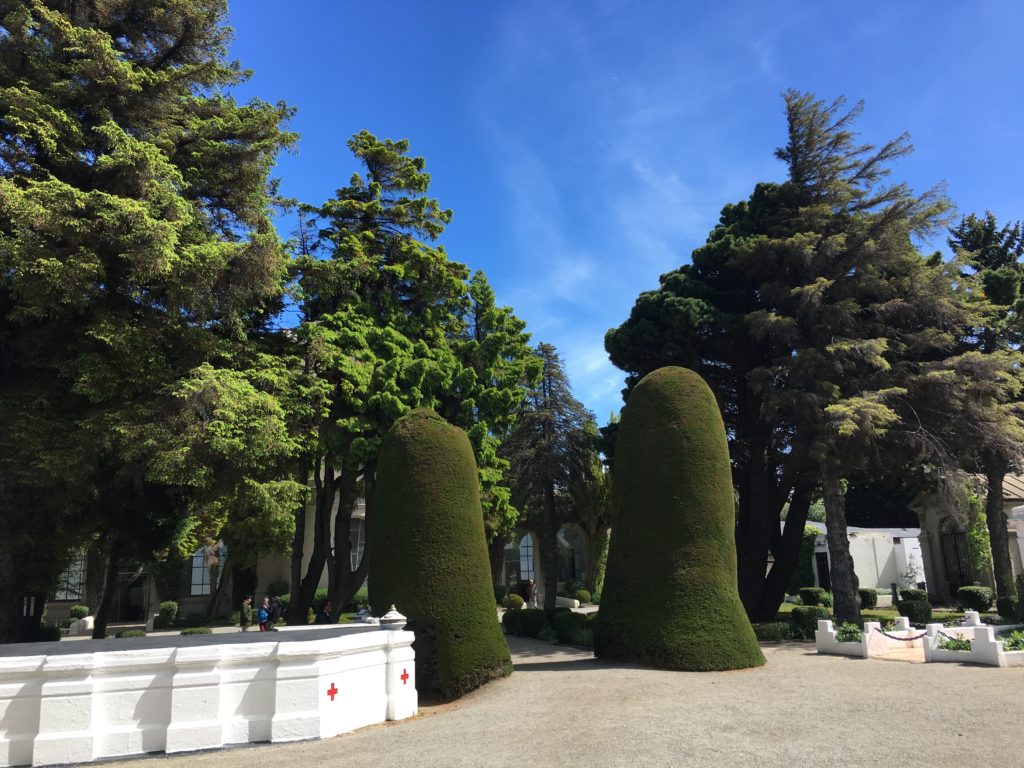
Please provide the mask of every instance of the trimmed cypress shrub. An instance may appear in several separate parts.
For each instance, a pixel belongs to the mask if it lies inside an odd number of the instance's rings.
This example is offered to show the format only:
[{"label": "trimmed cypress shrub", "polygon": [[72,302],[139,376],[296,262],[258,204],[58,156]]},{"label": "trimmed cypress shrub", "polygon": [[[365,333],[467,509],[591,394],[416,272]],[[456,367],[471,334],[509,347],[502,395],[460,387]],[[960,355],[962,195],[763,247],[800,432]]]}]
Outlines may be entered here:
[{"label": "trimmed cypress shrub", "polygon": [[196,627],[187,627],[180,632],[180,635],[184,636],[193,635],[201,635],[212,634],[212,629],[209,627],[200,626]]},{"label": "trimmed cypress shrub", "polygon": [[522,610],[507,610],[502,617],[502,623],[506,633],[511,635],[518,636],[522,634]]},{"label": "trimmed cypress shrub", "polygon": [[60,641],[62,637],[61,627],[52,624],[41,623],[38,630],[37,641],[42,642],[53,642]]},{"label": "trimmed cypress shrub", "polygon": [[932,620],[932,607],[929,601],[925,600],[902,600],[899,607],[901,615],[905,616],[913,624],[925,624]]},{"label": "trimmed cypress shrub", "polygon": [[831,615],[827,608],[820,606],[796,606],[791,613],[794,635],[799,638],[808,639],[814,639],[818,621],[830,619]]},{"label": "trimmed cypress shrub", "polygon": [[415,633],[417,689],[426,700],[451,699],[512,671],[510,653],[496,620],[493,590],[480,501],[478,473],[470,443],[465,433],[428,409],[417,409],[396,421],[381,443],[377,473],[377,506],[370,545],[369,596],[374,615],[382,615],[392,604],[409,618],[408,628]]},{"label": "trimmed cypress shrub", "polygon": [[553,617],[552,624],[556,634],[557,641],[562,644],[571,644],[574,631],[583,630],[587,628],[586,616],[582,614],[571,612],[561,613]]},{"label": "trimmed cypress shrub", "polygon": [[964,586],[959,588],[957,595],[960,604],[964,610],[974,610],[980,612],[988,611],[992,604],[994,593],[990,588],[981,586]]},{"label": "trimmed cypress shrub", "polygon": [[506,599],[506,607],[510,610],[517,610],[522,609],[525,603],[524,599],[520,595],[512,593]]},{"label": "trimmed cypress shrub", "polygon": [[807,587],[799,589],[799,595],[803,605],[807,606],[828,605],[828,593],[824,588],[818,587]]},{"label": "trimmed cypress shrub", "polygon": [[682,367],[666,367],[649,374],[634,388],[623,411],[617,437],[614,467],[615,511],[599,620],[594,623],[594,649],[597,657],[632,660],[660,668],[686,670],[722,670],[759,666],[766,663],[738,595],[734,531],[735,521],[733,486],[724,426],[713,394],[699,375]]},{"label": "trimmed cypress shrub", "polygon": [[85,605],[73,605],[69,610],[69,617],[73,620],[79,620],[89,615],[89,608]]},{"label": "trimmed cypress shrub", "polygon": [[144,637],[146,636],[146,632],[142,630],[137,630],[134,629],[130,630],[124,630],[116,634],[114,638],[131,638]]},{"label": "trimmed cypress shrub", "polygon": [[859,588],[858,592],[860,600],[860,605],[862,609],[873,609],[877,607],[878,597],[878,590],[871,588]]},{"label": "trimmed cypress shrub", "polygon": [[[543,634],[545,628],[551,628],[551,621],[554,617],[557,611],[552,611],[550,616],[546,613],[544,609],[526,609],[521,612],[522,616],[520,624],[520,634],[525,637],[538,638]],[[563,611],[558,611],[557,613],[568,612],[568,608]]]},{"label": "trimmed cypress shrub", "polygon": [[928,599],[927,591],[923,589],[913,588],[906,589],[899,589],[900,601],[918,601],[922,600],[927,601]]},{"label": "trimmed cypress shrub", "polygon": [[588,590],[580,588],[576,591],[573,597],[582,604],[587,604],[591,602],[591,594]]},{"label": "trimmed cypress shrub", "polygon": [[171,627],[178,613],[179,607],[177,602],[173,600],[168,600],[160,603],[158,615],[154,623],[156,629],[167,628]]},{"label": "trimmed cypress shrub", "polygon": [[997,611],[1002,620],[1006,623],[1011,624],[1017,621],[1020,612],[1019,597],[1008,597],[1001,597],[997,599]]}]

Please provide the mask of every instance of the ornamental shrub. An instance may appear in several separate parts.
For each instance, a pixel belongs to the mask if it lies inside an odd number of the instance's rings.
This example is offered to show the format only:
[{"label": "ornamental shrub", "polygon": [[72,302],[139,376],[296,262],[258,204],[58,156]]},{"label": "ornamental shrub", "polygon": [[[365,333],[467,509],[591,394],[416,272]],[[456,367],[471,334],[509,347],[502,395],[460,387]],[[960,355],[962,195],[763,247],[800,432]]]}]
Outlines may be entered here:
[{"label": "ornamental shrub", "polygon": [[906,617],[913,624],[926,624],[932,619],[932,606],[928,600],[902,600],[899,607],[900,614]]},{"label": "ornamental shrub", "polygon": [[522,610],[507,610],[502,617],[502,624],[506,633],[515,636],[520,636],[522,632]]},{"label": "ornamental shrub", "polygon": [[69,613],[70,618],[74,620],[79,620],[89,615],[89,608],[85,605],[75,605],[70,608]]},{"label": "ornamental shrub", "polygon": [[831,615],[827,608],[820,606],[796,606],[791,613],[794,636],[798,639],[814,639],[818,621],[830,619]]},{"label": "ornamental shrub", "polygon": [[824,588],[818,587],[807,587],[799,589],[799,595],[803,605],[807,606],[826,605],[828,593]]},{"label": "ornamental shrub", "polygon": [[522,609],[525,603],[524,599],[519,594],[512,593],[507,596],[506,601],[506,607],[510,610],[518,610]]},{"label": "ornamental shrub", "polygon": [[428,409],[417,409],[397,420],[381,442],[377,473],[377,506],[370,545],[369,596],[374,615],[382,615],[392,604],[409,618],[407,628],[415,633],[417,689],[426,700],[453,699],[493,679],[512,673],[510,652],[496,621],[494,595],[480,500],[478,472],[467,434]]},{"label": "ornamental shrub", "polygon": [[873,609],[877,607],[878,599],[878,590],[871,588],[859,588],[858,592],[860,600],[860,605],[862,609]]},{"label": "ornamental shrub", "polygon": [[177,602],[172,600],[168,600],[160,603],[157,618],[154,623],[156,628],[168,628],[172,625],[178,613],[179,607]]},{"label": "ornamental shrub", "polygon": [[796,568],[786,593],[793,595],[798,594],[801,584],[813,583],[814,579],[813,561],[816,541],[820,532],[812,526],[805,526],[803,533]]},{"label": "ornamental shrub", "polygon": [[939,649],[955,651],[971,651],[971,643],[969,638],[961,636],[946,636],[944,635],[939,637],[937,645]]},{"label": "ornamental shrub", "polygon": [[788,622],[770,622],[772,623],[754,624],[753,627],[757,639],[762,642],[782,642],[792,640],[794,636],[794,628],[792,623]]},{"label": "ornamental shrub", "polygon": [[553,617],[552,624],[556,634],[557,642],[564,644],[569,644],[573,631],[586,629],[587,625],[586,616],[583,614],[576,613],[571,612],[560,613]]},{"label": "ornamental shrub", "polygon": [[1024,651],[1024,630],[1018,630],[1006,636],[1003,640],[1004,650],[1007,651]]},{"label": "ornamental shrub", "polygon": [[581,588],[574,593],[573,597],[582,604],[587,604],[591,602],[591,595],[589,591]]},{"label": "ornamental shrub", "polygon": [[142,630],[132,629],[119,632],[114,636],[117,638],[131,638],[144,637],[146,636],[146,632]]},{"label": "ornamental shrub", "polygon": [[[545,628],[551,627],[551,623],[547,615],[543,609],[525,609],[521,611],[522,617],[520,626],[521,628],[520,633],[522,636],[539,639]],[[568,612],[568,610],[559,612]]]},{"label": "ornamental shrub", "polygon": [[839,642],[860,642],[862,639],[862,628],[856,624],[851,622],[843,622],[835,626],[836,640]]},{"label": "ornamental shrub", "polygon": [[916,588],[908,588],[906,589],[899,589],[900,601],[927,601],[928,599],[927,590]]},{"label": "ornamental shrub", "polygon": [[974,610],[980,612],[988,611],[992,604],[994,594],[990,588],[981,586],[964,586],[959,588],[957,595],[958,600],[963,610]]},{"label": "ornamental shrub", "polygon": [[197,626],[195,627],[185,627],[179,634],[183,636],[192,635],[201,635],[212,634],[212,629],[209,627]]},{"label": "ornamental shrub", "polygon": [[61,627],[53,624],[41,623],[37,633],[37,641],[42,642],[53,642],[60,641],[62,637]]},{"label": "ornamental shrub", "polygon": [[1020,614],[1020,597],[1005,596],[997,599],[997,610],[1004,623],[1011,624],[1016,622]]},{"label": "ornamental shrub", "polygon": [[686,670],[726,670],[759,666],[766,663],[738,595],[735,538],[735,505],[727,443],[722,418],[713,394],[699,375],[682,367],[665,367],[645,376],[631,392],[619,425],[615,453],[613,488],[616,497],[600,619],[594,623],[594,649],[597,657],[632,660],[660,668]]}]

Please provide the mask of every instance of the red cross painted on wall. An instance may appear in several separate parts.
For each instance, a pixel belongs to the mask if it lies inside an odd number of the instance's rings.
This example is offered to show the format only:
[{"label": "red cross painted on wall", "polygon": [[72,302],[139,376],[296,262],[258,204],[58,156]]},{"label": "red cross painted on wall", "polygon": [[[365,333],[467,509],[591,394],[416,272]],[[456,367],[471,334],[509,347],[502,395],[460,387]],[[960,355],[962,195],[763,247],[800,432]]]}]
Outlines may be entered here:
[{"label": "red cross painted on wall", "polygon": [[409,677],[409,676],[406,669],[403,669],[403,673],[400,677],[404,685],[406,684]]},{"label": "red cross painted on wall", "polygon": [[333,703],[335,697],[339,691],[335,686],[332,681],[330,688],[327,690],[327,694],[330,698]]}]

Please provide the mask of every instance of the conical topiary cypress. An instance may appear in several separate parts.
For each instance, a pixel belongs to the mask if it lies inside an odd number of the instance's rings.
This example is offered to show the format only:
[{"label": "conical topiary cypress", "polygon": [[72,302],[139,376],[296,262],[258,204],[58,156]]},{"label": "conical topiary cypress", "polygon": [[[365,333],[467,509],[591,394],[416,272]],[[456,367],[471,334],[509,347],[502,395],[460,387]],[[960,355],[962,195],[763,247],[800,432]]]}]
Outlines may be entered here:
[{"label": "conical topiary cypress", "polygon": [[634,660],[661,668],[685,670],[722,670],[759,666],[765,662],[738,595],[734,527],[734,501],[729,458],[723,422],[713,394],[699,375],[681,367],[666,367],[649,374],[632,390],[622,415],[615,449],[613,487],[616,501],[602,602],[594,633],[595,656]]},{"label": "conical topiary cypress", "polygon": [[425,699],[454,698],[512,670],[509,650],[497,621],[474,456],[467,435],[430,410],[420,408],[399,419],[383,439],[376,476],[377,502],[370,538],[369,597],[374,612],[379,616],[392,604],[409,619],[408,628],[415,632],[417,689]]}]

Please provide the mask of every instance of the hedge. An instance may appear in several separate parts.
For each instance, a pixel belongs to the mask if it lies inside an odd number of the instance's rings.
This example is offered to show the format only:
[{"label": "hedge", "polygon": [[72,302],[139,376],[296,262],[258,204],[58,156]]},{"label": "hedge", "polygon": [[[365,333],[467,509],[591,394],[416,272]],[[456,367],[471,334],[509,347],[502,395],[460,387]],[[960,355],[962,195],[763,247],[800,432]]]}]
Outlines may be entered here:
[{"label": "hedge", "polygon": [[818,621],[830,619],[832,614],[827,608],[820,606],[796,606],[791,613],[794,634],[797,638],[814,639]]},{"label": "hedge", "polygon": [[134,630],[124,630],[118,633],[114,636],[117,638],[133,638],[144,637],[146,636],[146,632],[142,630],[132,629]]},{"label": "hedge", "polygon": [[191,635],[201,635],[212,634],[212,629],[208,627],[199,626],[201,627],[187,627],[180,632],[180,635],[184,636]]},{"label": "hedge", "polygon": [[906,617],[913,624],[926,624],[932,619],[932,607],[929,601],[925,600],[902,600],[899,607],[900,614]]},{"label": "hedge", "polygon": [[1020,598],[1007,596],[998,598],[997,603],[997,610],[1002,620],[1006,623],[1015,623],[1020,615]]},{"label": "hedge", "polygon": [[980,612],[984,612],[989,610],[992,604],[994,593],[990,588],[981,586],[964,586],[959,588],[957,595],[958,601],[964,610],[974,610]]},{"label": "hedge", "polygon": [[860,608],[869,610],[877,607],[878,599],[878,590],[871,588],[859,588],[858,592],[860,600]]},{"label": "hedge", "polygon": [[713,393],[699,375],[681,367],[665,367],[648,374],[632,390],[619,422],[613,471],[613,523],[599,619],[594,626],[594,649],[597,657],[635,661],[660,668],[684,670],[723,670],[760,666],[766,662],[738,595],[735,538],[735,507],[730,462],[723,421]]},{"label": "hedge", "polygon": [[913,601],[928,600],[927,590],[916,588],[899,589],[899,596],[901,601]]},{"label": "hedge", "polygon": [[61,629],[59,626],[50,624],[42,623],[39,627],[37,635],[37,640],[40,642],[53,642],[60,641],[62,637]]},{"label": "hedge", "polygon": [[478,475],[472,448],[466,434],[428,409],[417,409],[400,418],[385,435],[380,448],[377,472],[377,498],[368,577],[369,599],[375,615],[382,615],[392,604],[409,618],[407,628],[415,633],[417,689],[424,700],[453,699],[493,679],[512,673],[510,652],[495,619],[494,594],[481,508]]},{"label": "hedge", "polygon": [[154,628],[158,629],[171,627],[178,613],[179,607],[177,602],[173,600],[168,600],[160,603],[158,614],[154,623]]},{"label": "hedge", "polygon": [[558,613],[553,617],[552,624],[556,634],[557,642],[564,644],[570,644],[574,633],[583,630],[587,629],[587,623],[586,616],[582,614],[572,612]]},{"label": "hedge", "polygon": [[799,590],[799,594],[802,604],[806,606],[828,606],[832,605],[831,596],[824,588],[818,587],[804,587]]},{"label": "hedge", "polygon": [[794,628],[792,623],[788,622],[770,622],[772,623],[754,624],[753,627],[757,639],[762,642],[780,642],[792,640],[794,636]]}]

